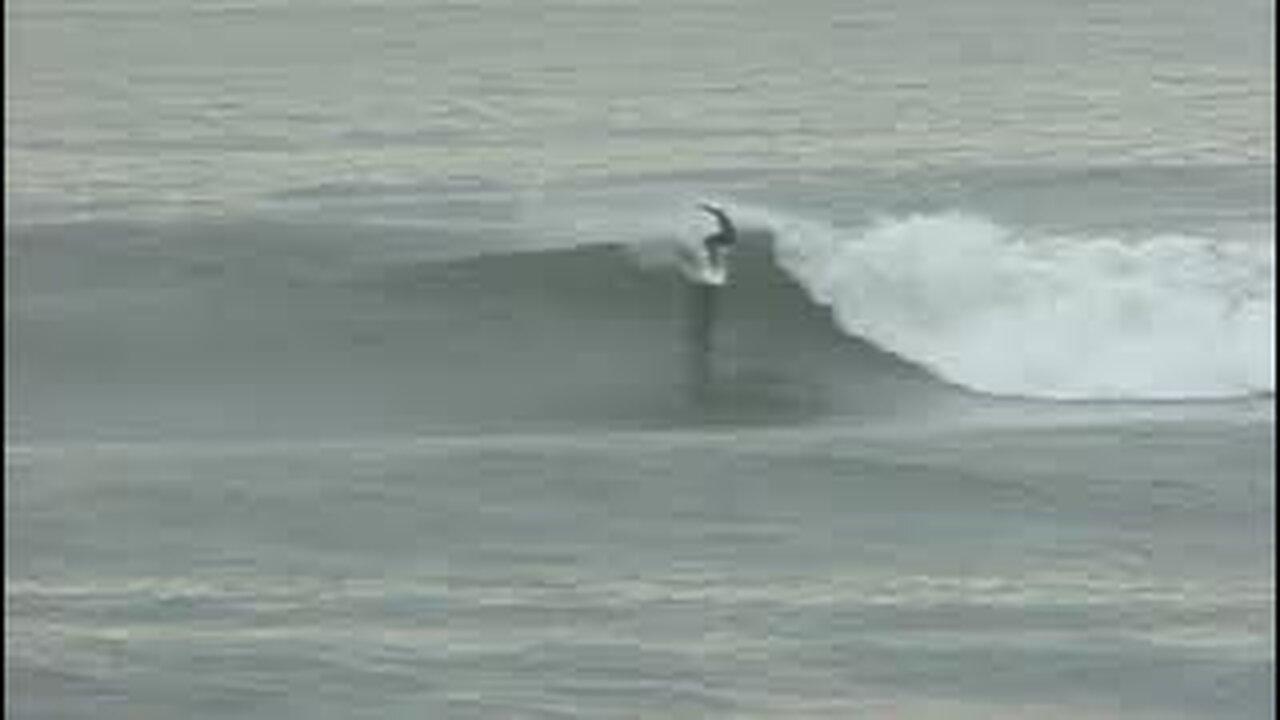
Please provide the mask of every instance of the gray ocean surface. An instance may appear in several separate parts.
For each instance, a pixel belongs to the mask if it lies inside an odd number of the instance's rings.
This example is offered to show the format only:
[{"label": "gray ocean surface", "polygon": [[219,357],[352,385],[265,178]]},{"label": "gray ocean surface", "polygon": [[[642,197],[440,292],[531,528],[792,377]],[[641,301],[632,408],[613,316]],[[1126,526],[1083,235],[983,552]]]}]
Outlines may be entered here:
[{"label": "gray ocean surface", "polygon": [[[11,0],[5,4],[5,716],[17,718],[1273,718],[1275,711],[1274,3],[1263,0],[860,0],[355,0]],[[721,202],[741,225],[730,281],[708,306],[687,252],[713,227],[694,204]]]}]

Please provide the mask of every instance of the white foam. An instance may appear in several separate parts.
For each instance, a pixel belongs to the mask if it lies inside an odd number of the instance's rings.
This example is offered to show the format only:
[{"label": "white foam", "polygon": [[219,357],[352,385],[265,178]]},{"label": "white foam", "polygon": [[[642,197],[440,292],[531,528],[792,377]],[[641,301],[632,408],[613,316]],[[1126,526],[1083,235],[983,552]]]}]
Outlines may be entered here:
[{"label": "white foam", "polygon": [[829,306],[840,328],[925,367],[946,380],[985,393],[1061,399],[1185,399],[1237,397],[1274,392],[1274,250],[1270,242],[1230,242],[1208,237],[1164,236],[1137,240],[1079,237],[1032,237],[984,219],[962,214],[925,215],[881,220],[855,232],[757,210],[742,210],[735,216],[766,225],[773,235],[776,259],[818,303]]}]

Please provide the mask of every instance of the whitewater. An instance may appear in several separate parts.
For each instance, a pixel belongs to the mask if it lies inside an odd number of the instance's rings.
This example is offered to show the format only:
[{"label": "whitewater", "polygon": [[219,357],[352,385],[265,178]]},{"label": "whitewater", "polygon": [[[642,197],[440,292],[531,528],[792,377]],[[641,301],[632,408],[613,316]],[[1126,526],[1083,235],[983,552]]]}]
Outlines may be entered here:
[{"label": "whitewater", "polygon": [[829,308],[841,329],[934,370],[943,379],[977,391],[1003,395],[1065,399],[1187,399],[1242,396],[1274,392],[1274,263],[1273,228],[1251,238],[1227,239],[1173,235],[1147,238],[1041,237],[963,213],[879,219],[864,229],[850,232],[808,221],[763,213],[757,216],[775,233],[778,263],[802,284],[812,300]]}]

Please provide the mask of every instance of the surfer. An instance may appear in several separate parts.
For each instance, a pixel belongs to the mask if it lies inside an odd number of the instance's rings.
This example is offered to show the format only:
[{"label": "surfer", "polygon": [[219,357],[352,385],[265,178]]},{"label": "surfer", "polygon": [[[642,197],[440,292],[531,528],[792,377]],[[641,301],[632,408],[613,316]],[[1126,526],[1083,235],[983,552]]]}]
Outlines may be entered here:
[{"label": "surfer", "polygon": [[700,280],[690,284],[688,334],[686,344],[688,398],[700,405],[710,399],[713,379],[713,346],[718,288],[727,281],[727,252],[737,241],[737,230],[725,211],[716,205],[701,203],[697,206],[714,217],[718,226],[716,232],[704,238],[702,242],[706,255],[706,266]]},{"label": "surfer", "polygon": [[726,251],[737,242],[737,230],[725,211],[720,207],[706,203],[701,203],[698,207],[709,213],[715,218],[718,228],[716,232],[704,238],[703,243],[707,256],[709,266],[727,274],[726,257]]}]

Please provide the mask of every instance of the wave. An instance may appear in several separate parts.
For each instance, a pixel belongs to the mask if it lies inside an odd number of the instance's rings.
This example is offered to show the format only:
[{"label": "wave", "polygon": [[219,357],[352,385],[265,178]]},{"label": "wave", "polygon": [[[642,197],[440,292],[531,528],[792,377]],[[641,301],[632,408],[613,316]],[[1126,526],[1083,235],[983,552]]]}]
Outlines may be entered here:
[{"label": "wave", "polygon": [[[881,217],[853,230],[775,210],[718,199],[731,208],[745,235],[767,238],[777,265],[802,287],[812,301],[828,309],[838,329],[927,370],[941,380],[986,395],[1054,400],[1195,400],[1240,398],[1274,393],[1274,249],[1269,228],[1250,237],[1220,237],[1167,234],[1139,237],[1049,235],[1000,224],[982,216],[959,212]],[[697,276],[686,259],[710,227],[694,213],[660,212],[651,203],[634,203],[629,213],[574,208],[574,236],[591,238],[626,232],[633,256],[644,266],[674,266],[687,276]]]},{"label": "wave", "polygon": [[25,437],[60,431],[110,439],[181,427],[195,432],[327,429],[416,432],[463,428],[580,426],[667,426],[688,420],[769,423],[841,418],[880,422],[919,419],[948,403],[988,405],[987,395],[1056,400],[1171,400],[1229,398],[1273,393],[1274,257],[1268,244],[1185,237],[1120,240],[1031,236],[980,218],[955,213],[885,219],[851,230],[767,209],[728,203],[744,228],[744,242],[734,252],[732,282],[720,291],[715,324],[715,403],[694,407],[687,401],[691,285],[674,270],[679,251],[711,229],[698,217],[642,206],[625,213],[574,214],[576,226],[514,222],[501,233],[445,223],[416,242],[411,226],[380,234],[369,226],[286,225],[244,219],[202,227],[155,228],[102,224],[6,228],[7,416]]},{"label": "wave", "polygon": [[1231,398],[1274,393],[1274,247],[1264,239],[1231,239],[1172,235],[1143,238],[1037,236],[973,215],[954,213],[885,218],[853,231],[757,208],[738,207],[739,218],[772,236],[776,260],[818,305],[827,306],[840,329],[924,367],[946,381],[986,394],[1062,400],[1163,400]]}]

